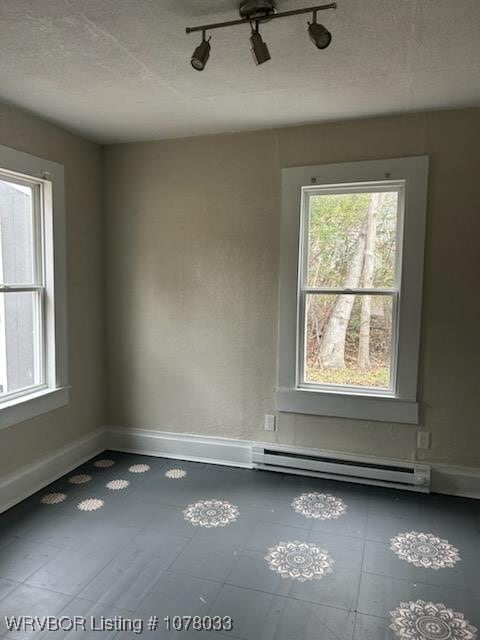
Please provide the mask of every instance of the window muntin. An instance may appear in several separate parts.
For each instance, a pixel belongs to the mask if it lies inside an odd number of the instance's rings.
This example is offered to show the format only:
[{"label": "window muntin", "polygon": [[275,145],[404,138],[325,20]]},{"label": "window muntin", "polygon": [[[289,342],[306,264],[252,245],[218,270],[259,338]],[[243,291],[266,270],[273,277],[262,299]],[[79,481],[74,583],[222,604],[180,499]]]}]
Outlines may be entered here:
[{"label": "window muntin", "polygon": [[297,325],[297,388],[377,395],[394,395],[396,391],[396,368],[398,335],[398,311],[400,307],[402,244],[405,191],[405,181],[381,181],[383,182],[303,188],[299,260],[298,318]]},{"label": "window muntin", "polygon": [[43,206],[44,196],[42,180],[0,171],[0,403],[45,387],[46,344],[45,337],[45,297],[43,219]]}]

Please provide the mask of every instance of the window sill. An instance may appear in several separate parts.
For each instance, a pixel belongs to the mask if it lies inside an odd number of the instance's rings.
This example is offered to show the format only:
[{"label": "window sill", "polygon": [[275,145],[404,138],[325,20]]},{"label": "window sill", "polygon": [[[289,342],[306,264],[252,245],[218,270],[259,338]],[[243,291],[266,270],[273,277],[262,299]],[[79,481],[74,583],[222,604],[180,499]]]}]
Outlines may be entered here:
[{"label": "window sill", "polygon": [[419,424],[419,409],[418,402],[383,396],[369,396],[291,389],[279,388],[276,393],[276,409],[280,412],[297,413],[301,414],[336,417],[374,421],[402,423],[409,424]]},{"label": "window sill", "polygon": [[61,387],[54,389],[44,389],[14,399],[0,404],[0,430],[28,420],[61,407],[67,405],[69,401],[69,391],[70,387]]}]

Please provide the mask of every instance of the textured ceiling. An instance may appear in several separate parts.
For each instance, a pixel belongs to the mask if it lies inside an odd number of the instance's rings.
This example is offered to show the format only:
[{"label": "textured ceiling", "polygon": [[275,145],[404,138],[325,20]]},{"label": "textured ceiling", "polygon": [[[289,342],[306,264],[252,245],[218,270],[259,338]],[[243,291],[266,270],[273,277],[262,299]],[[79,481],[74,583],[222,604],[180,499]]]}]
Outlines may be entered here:
[{"label": "textured ceiling", "polygon": [[[329,49],[318,52],[305,34],[308,15],[279,20],[264,25],[262,32],[272,54],[272,61],[256,68],[249,50],[249,28],[241,26],[213,33],[211,58],[205,71],[199,74],[190,67],[189,58],[199,39],[198,34],[185,35],[186,26],[237,18],[236,0],[0,0],[0,99],[21,106],[94,139],[105,142],[153,139],[306,123],[350,117],[480,104],[480,0],[338,0],[338,10],[318,14],[334,37]],[[279,11],[316,4],[307,0],[278,0]]]}]

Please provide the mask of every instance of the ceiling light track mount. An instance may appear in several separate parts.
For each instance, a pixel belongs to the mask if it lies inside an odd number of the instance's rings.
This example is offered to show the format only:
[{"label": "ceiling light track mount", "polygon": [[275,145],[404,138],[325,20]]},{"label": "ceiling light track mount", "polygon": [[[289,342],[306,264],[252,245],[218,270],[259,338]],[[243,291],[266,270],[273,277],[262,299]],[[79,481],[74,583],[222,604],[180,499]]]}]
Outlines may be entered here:
[{"label": "ceiling light track mount", "polygon": [[[277,13],[273,12],[269,13],[263,15],[263,20],[270,20],[304,14],[313,14],[319,11],[335,9],[337,8],[337,2],[327,4],[319,5],[306,8],[287,11]],[[186,33],[189,34],[195,32],[208,31],[244,24],[248,24],[252,21],[262,21],[262,16],[256,18],[253,14],[249,17],[246,17],[236,20],[193,27],[186,27]],[[275,2],[263,2],[261,3],[249,2],[245,4],[253,5],[257,4],[268,5],[275,5]],[[240,6],[240,11],[242,11],[243,2]]]},{"label": "ceiling light track mount", "polygon": [[276,1],[272,0],[244,0],[240,3],[239,12],[241,18],[251,21],[256,20],[268,20],[273,15],[277,13]]}]

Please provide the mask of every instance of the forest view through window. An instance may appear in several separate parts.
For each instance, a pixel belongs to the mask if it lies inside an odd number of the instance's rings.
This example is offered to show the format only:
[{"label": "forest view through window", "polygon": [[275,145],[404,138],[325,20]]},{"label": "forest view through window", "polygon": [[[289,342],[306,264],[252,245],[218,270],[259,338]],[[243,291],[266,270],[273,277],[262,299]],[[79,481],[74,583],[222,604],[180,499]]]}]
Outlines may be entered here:
[{"label": "forest view through window", "polygon": [[328,387],[333,390],[366,391],[381,394],[393,393],[395,389],[396,340],[398,299],[400,292],[400,265],[403,194],[403,184],[384,182],[372,186],[351,185],[340,187],[307,188],[304,193],[303,219],[300,258],[299,325],[299,387]]}]

